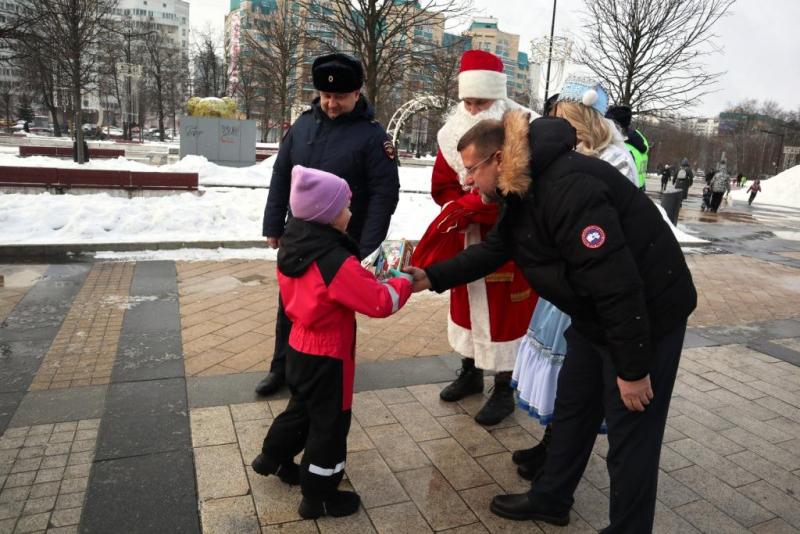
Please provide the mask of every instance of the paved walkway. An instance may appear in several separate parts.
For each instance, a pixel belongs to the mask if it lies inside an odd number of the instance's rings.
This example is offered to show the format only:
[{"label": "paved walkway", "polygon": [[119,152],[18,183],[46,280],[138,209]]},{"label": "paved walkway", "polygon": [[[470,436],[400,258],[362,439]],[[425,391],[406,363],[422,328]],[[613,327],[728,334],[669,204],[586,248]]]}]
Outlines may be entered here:
[{"label": "paved walkway", "polygon": [[[359,321],[359,362],[345,485],[360,491],[365,505],[354,517],[302,522],[297,514],[299,491],[253,473],[248,466],[272,420],[285,407],[286,393],[267,401],[253,398],[253,386],[263,375],[273,343],[276,294],[273,263],[234,261],[217,263],[131,262],[0,266],[5,286],[0,288],[0,532],[252,532],[275,533],[380,532],[594,532],[606,526],[609,484],[604,462],[608,442],[601,435],[577,492],[570,528],[504,521],[488,513],[488,503],[496,493],[525,491],[529,484],[515,475],[510,451],[533,445],[541,437],[542,427],[520,410],[496,427],[482,428],[471,419],[484,400],[479,394],[452,405],[441,402],[437,394],[459,365],[444,338],[447,296],[420,295],[393,319]],[[783,532],[800,531],[800,298],[800,243],[781,240],[759,222],[707,227],[715,246],[687,257],[700,294],[699,308],[691,319],[662,451],[656,532]]]}]

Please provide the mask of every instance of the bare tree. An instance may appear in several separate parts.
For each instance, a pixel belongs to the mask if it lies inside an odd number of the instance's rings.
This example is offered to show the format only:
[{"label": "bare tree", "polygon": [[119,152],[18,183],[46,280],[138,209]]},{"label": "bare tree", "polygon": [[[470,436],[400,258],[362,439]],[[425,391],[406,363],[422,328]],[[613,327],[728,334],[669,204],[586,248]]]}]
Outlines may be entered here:
[{"label": "bare tree", "polygon": [[12,120],[12,114],[15,96],[13,84],[9,82],[4,81],[0,83],[0,103],[2,106],[3,117],[6,127],[10,128]]},{"label": "bare tree", "polygon": [[[304,59],[300,53],[303,36],[301,13],[297,3],[286,0],[281,0],[274,11],[263,17],[255,18],[252,22],[252,29],[245,34],[246,44],[249,54],[250,65],[261,81],[265,91],[272,96],[264,99],[265,114],[273,118],[281,125],[290,119],[291,104],[297,88],[297,71]],[[271,103],[278,108],[274,113],[267,112],[266,108]]]},{"label": "bare tree", "polygon": [[586,25],[587,43],[581,55],[584,65],[605,82],[614,103],[630,105],[635,111],[645,114],[656,114],[685,109],[712,90],[721,75],[709,69],[701,60],[716,49],[714,27],[721,17],[727,14],[735,0],[586,0]]},{"label": "bare tree", "polygon": [[77,159],[80,164],[85,161],[83,146],[83,132],[81,127],[83,98],[85,92],[93,87],[97,82],[98,48],[100,43],[107,38],[111,24],[111,14],[118,0],[22,0],[22,10],[37,19],[37,31],[49,37],[57,45],[48,50],[43,48],[43,55],[58,65],[64,72],[70,89],[77,147]]},{"label": "bare tree", "polygon": [[[425,44],[421,47],[415,32],[425,33],[430,32],[433,26],[442,25],[445,17],[452,20],[461,18],[471,12],[471,2],[464,0],[430,0],[408,1],[386,0],[299,0],[304,9],[305,29],[305,39],[322,49],[349,51],[362,61],[365,73],[364,90],[381,117],[384,90],[393,86],[422,61],[426,58],[425,47],[437,45]],[[384,110],[383,116],[390,110]]]},{"label": "bare tree", "polygon": [[208,28],[204,30],[195,30],[196,40],[192,60],[194,68],[194,95],[202,97],[222,97],[227,93],[228,74],[221,48],[224,43],[212,29]]},{"label": "bare tree", "polygon": [[429,62],[430,75],[432,79],[433,94],[440,98],[441,105],[435,109],[440,117],[444,116],[451,106],[458,101],[458,77],[461,59],[467,37],[460,37],[447,47],[438,48],[432,51]]},{"label": "bare tree", "polygon": [[183,109],[188,95],[189,83],[189,60],[185,53],[181,52],[176,52],[169,57],[166,70],[167,74],[165,80],[165,111],[170,118],[173,132],[173,138],[177,133],[177,113]]},{"label": "bare tree", "polygon": [[265,84],[264,73],[257,68],[252,55],[248,53],[240,55],[237,59],[237,78],[230,88],[231,92],[238,98],[242,105],[245,116],[245,119],[250,119],[258,96],[263,90]]},{"label": "bare tree", "polygon": [[161,31],[153,31],[144,38],[144,49],[147,59],[145,67],[145,78],[149,84],[149,94],[154,105],[158,122],[159,140],[163,142],[165,138],[164,128],[166,109],[165,103],[167,79],[169,75],[168,68],[170,64],[170,58],[179,52],[171,41]]}]

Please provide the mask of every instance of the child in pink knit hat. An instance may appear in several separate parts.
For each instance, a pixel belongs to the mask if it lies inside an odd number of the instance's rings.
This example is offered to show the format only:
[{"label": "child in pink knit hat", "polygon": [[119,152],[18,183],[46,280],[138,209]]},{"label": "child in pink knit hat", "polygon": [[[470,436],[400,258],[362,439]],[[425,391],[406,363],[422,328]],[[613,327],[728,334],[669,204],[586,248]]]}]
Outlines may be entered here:
[{"label": "child in pink knit hat", "polygon": [[[351,195],[347,182],[331,173],[296,165],[292,170],[290,197],[291,218],[281,239],[277,265],[280,294],[288,317],[292,322],[287,359],[286,379],[292,394],[288,406],[273,422],[263,443],[262,452],[252,462],[253,470],[262,475],[275,475],[288,484],[300,484],[303,498],[298,511],[303,518],[312,519],[325,515],[344,516],[357,512],[361,500],[357,493],[336,489],[344,474],[347,436],[350,424],[355,364],[355,311],[373,317],[386,317],[398,311],[409,298],[413,287],[407,279],[400,277],[382,283],[362,267],[358,259],[358,245],[345,233],[350,217],[349,202]],[[299,467],[292,459],[303,449],[304,454]]]}]

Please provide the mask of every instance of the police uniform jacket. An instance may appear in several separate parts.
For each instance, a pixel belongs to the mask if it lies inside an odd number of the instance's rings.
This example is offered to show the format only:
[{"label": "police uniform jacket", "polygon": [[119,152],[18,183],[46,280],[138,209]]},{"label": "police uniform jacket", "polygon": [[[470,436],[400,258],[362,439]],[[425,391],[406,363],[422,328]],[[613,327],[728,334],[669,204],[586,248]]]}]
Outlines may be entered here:
[{"label": "police uniform jacket", "polygon": [[395,150],[384,129],[374,118],[374,112],[362,95],[352,112],[330,119],[321,109],[318,98],[314,100],[311,109],[302,114],[287,132],[275,161],[263,223],[263,236],[282,237],[285,228],[291,181],[291,169],[295,164],[330,172],[346,180],[352,192],[351,207],[352,217],[348,227],[348,234],[359,243],[360,257],[364,257],[376,249],[384,239],[399,198],[399,182]]},{"label": "police uniform jacket", "polygon": [[691,276],[677,240],[652,201],[617,170],[602,160],[583,155],[573,150],[576,140],[574,129],[563,119],[541,118],[529,124],[524,114],[512,112],[504,116],[505,138],[498,189],[503,204],[497,224],[484,242],[469,248],[451,260],[433,265],[426,269],[434,290],[441,291],[486,275],[509,259],[513,259],[522,269],[534,290],[572,317],[573,328],[609,350],[619,377],[628,380],[640,379],[649,373],[652,342],[683,323],[696,306],[696,293]]}]

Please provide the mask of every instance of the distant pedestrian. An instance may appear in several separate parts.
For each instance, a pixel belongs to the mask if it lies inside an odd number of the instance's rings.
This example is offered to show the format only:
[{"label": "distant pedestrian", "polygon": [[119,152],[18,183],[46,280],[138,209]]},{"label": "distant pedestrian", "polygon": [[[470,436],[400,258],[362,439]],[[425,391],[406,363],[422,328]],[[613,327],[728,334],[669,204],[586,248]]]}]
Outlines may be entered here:
[{"label": "distant pedestrian", "polygon": [[676,188],[683,190],[683,199],[687,198],[689,189],[693,183],[693,173],[690,167],[688,159],[684,158],[681,163],[680,168],[675,175],[673,182]]},{"label": "distant pedestrian", "polygon": [[[263,443],[261,453],[252,462],[252,469],[261,476],[275,475],[288,484],[300,484],[303,498],[297,513],[305,519],[315,519],[324,515],[339,517],[357,513],[361,500],[357,492],[337,490],[344,473],[348,433],[350,428],[355,365],[356,312],[372,317],[387,317],[396,312],[405,304],[411,293],[411,281],[401,276],[382,283],[360,265],[360,245],[346,234],[351,215],[350,209],[351,191],[346,181],[330,173],[297,165],[291,170],[291,190],[289,201],[293,216],[286,225],[277,259],[278,283],[286,314],[293,324],[288,340],[286,363],[286,379],[292,394],[287,407],[273,422]],[[295,464],[293,458],[304,450],[300,467]]]},{"label": "distant pedestrian", "polygon": [[663,193],[666,189],[672,175],[671,167],[667,164],[665,164],[661,172],[661,192]]},{"label": "distant pedestrian", "polygon": [[756,178],[747,191],[750,195],[748,201],[748,205],[751,205],[757,194],[757,193],[761,191],[760,180]]},{"label": "distant pedestrian", "polygon": [[632,109],[626,105],[616,105],[608,108],[605,116],[618,124],[625,140],[625,144],[634,159],[637,171],[637,185],[643,192],[646,188],[646,182],[649,154],[649,143],[642,133],[637,129],[631,129],[632,113]]},{"label": "distant pedestrian", "polygon": [[717,212],[721,204],[724,195],[730,191],[730,184],[727,173],[721,171],[717,171],[711,183],[712,198],[711,199],[711,212]]}]

